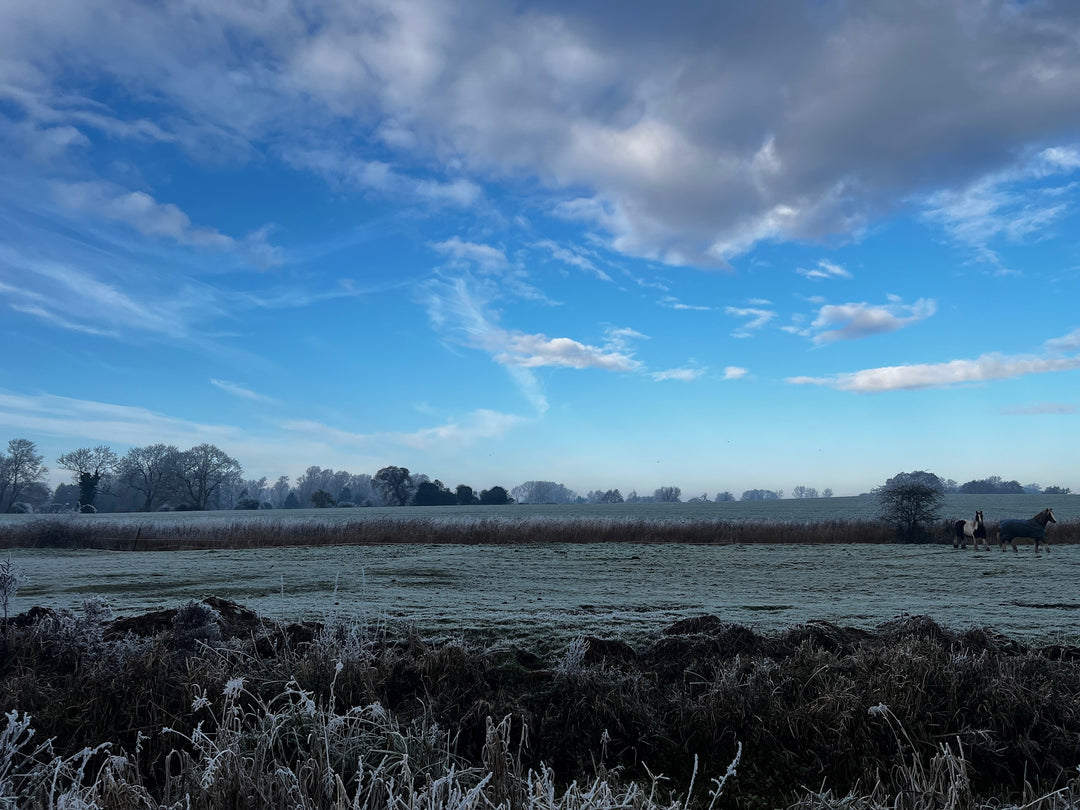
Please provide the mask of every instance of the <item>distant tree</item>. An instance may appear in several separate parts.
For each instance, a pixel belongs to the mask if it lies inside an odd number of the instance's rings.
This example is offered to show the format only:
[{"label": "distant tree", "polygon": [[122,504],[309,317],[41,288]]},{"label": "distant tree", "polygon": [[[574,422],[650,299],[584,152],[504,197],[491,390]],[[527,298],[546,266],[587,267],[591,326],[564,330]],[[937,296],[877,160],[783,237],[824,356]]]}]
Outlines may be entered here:
[{"label": "distant tree", "polygon": [[62,483],[57,485],[53,493],[52,500],[53,507],[57,510],[64,509],[74,509],[79,497],[79,491],[77,486],[73,484],[66,484]]},{"label": "distant tree", "polygon": [[999,476],[991,476],[985,479],[980,479],[967,482],[959,487],[959,492],[965,494],[1024,494],[1024,487],[1017,481],[1005,481]]},{"label": "distant tree", "polygon": [[674,486],[663,486],[656,489],[653,496],[655,501],[668,503],[681,502],[681,488]]},{"label": "distant tree", "polygon": [[711,502],[706,492],[701,495],[689,498],[687,502],[690,503],[706,503]]},{"label": "distant tree", "polygon": [[822,497],[827,498],[833,497],[833,490],[830,488],[825,488],[822,492]]},{"label": "distant tree", "polygon": [[336,500],[338,504],[353,503],[354,500],[351,488],[346,484],[340,491]]},{"label": "distant tree", "polygon": [[735,497],[731,492],[727,491],[718,492],[714,499],[714,502],[731,502],[735,501]]},{"label": "distant tree", "polygon": [[1067,495],[1071,493],[1071,489],[1067,487],[1063,487],[1055,485],[1051,485],[1046,487],[1043,491],[1043,494],[1050,495]]},{"label": "distant tree", "polygon": [[513,488],[511,493],[516,503],[545,504],[558,504],[573,503],[578,498],[577,494],[560,483],[549,481],[528,481]]},{"label": "distant tree", "polygon": [[403,506],[411,502],[413,491],[413,480],[407,468],[395,466],[388,466],[379,470],[373,478],[372,483],[381,496],[384,503],[389,506]]},{"label": "distant tree", "polygon": [[179,454],[176,465],[178,488],[189,503],[195,510],[205,510],[224,484],[233,479],[238,479],[242,474],[242,469],[239,463],[215,445],[203,443]]},{"label": "distant tree", "polygon": [[275,508],[284,508],[284,503],[290,491],[289,477],[281,475],[270,488],[270,499]]},{"label": "distant tree", "polygon": [[514,502],[505,488],[497,485],[481,492],[479,500],[481,505],[502,505],[509,504]]},{"label": "distant tree", "polygon": [[599,503],[614,504],[620,504],[624,502],[623,497],[618,489],[607,490],[600,499]]},{"label": "distant tree", "polygon": [[287,509],[301,509],[299,499],[294,491],[290,491],[285,498],[283,502],[282,508]]},{"label": "distant tree", "polygon": [[332,496],[324,490],[320,489],[312,493],[309,498],[313,505],[317,508],[326,508],[334,506],[336,502]]},{"label": "distant tree", "polygon": [[256,498],[246,497],[242,497],[238,499],[234,508],[236,510],[258,510],[260,507],[260,501]]},{"label": "distant tree", "polygon": [[57,459],[58,467],[72,472],[80,491],[80,503],[85,506],[93,506],[97,497],[99,487],[103,479],[116,472],[120,460],[112,449],[104,445],[100,445],[94,448],[82,448],[60,455]]},{"label": "distant tree", "polygon": [[428,481],[422,482],[417,486],[413,501],[416,506],[428,506],[453,505],[457,503],[456,495],[443,485],[437,478],[435,481]]},{"label": "distant tree", "polygon": [[479,499],[472,487],[464,484],[459,484],[456,489],[455,500],[458,505],[474,505],[479,503]]},{"label": "distant tree", "polygon": [[925,542],[931,539],[930,526],[939,519],[939,510],[944,494],[944,484],[938,476],[924,471],[899,473],[872,491],[878,499],[881,519],[895,527],[897,538],[903,542]]},{"label": "distant tree", "polygon": [[641,502],[641,496],[639,496],[636,490],[631,490],[626,497],[625,500],[626,503],[635,504]]},{"label": "distant tree", "polygon": [[776,500],[780,499],[780,494],[774,491],[761,489],[744,490],[740,498],[741,501],[757,501]]},{"label": "distant tree", "polygon": [[23,490],[32,483],[43,481],[49,470],[43,463],[43,455],[37,453],[36,443],[23,437],[9,440],[6,453],[0,453],[0,511],[10,512],[16,502],[20,501]]},{"label": "distant tree", "polygon": [[176,464],[181,451],[173,445],[155,444],[144,447],[132,447],[119,462],[118,478],[122,485],[140,494],[142,501],[142,510],[150,512],[176,487]]},{"label": "distant tree", "polygon": [[942,481],[945,494],[956,494],[959,490],[959,484],[953,479],[949,478]]},{"label": "distant tree", "polygon": [[1023,486],[1024,494],[1041,494],[1043,490],[1041,486],[1037,483],[1031,483]]},{"label": "distant tree", "polygon": [[792,492],[793,497],[797,499],[803,499],[818,498],[818,491],[814,488],[800,485],[795,487]]}]

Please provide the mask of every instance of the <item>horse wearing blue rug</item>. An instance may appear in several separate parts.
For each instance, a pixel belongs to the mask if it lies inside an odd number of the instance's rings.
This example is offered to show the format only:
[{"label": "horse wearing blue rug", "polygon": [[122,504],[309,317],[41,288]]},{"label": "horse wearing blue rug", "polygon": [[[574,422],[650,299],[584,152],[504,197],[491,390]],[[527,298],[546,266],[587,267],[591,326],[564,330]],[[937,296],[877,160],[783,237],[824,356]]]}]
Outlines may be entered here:
[{"label": "horse wearing blue rug", "polygon": [[984,522],[983,512],[979,510],[972,521],[958,520],[954,523],[955,535],[953,543],[954,548],[966,549],[968,539],[972,539],[976,551],[978,551],[980,539],[984,548],[988,550],[987,534]]},{"label": "horse wearing blue rug", "polygon": [[1010,542],[1014,551],[1018,551],[1015,541],[1017,537],[1034,539],[1035,551],[1039,551],[1040,542],[1045,544],[1048,554],[1050,550],[1049,545],[1046,541],[1045,528],[1047,524],[1057,522],[1050,508],[1046,508],[1029,520],[1007,519],[999,522],[998,533],[999,545],[1002,551],[1005,551],[1005,543]]}]

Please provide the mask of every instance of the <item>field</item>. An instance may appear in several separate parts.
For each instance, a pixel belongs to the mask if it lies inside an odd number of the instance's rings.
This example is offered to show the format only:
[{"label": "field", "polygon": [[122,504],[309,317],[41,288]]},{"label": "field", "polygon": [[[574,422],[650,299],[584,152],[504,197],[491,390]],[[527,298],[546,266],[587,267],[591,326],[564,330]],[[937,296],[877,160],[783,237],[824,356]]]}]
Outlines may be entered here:
[{"label": "field", "polygon": [[26,572],[28,581],[18,593],[19,603],[73,608],[90,595],[103,595],[122,613],[143,612],[213,595],[233,599],[265,615],[289,621],[364,617],[417,628],[425,635],[495,636],[559,646],[581,633],[632,640],[676,620],[706,613],[763,630],[775,630],[816,619],[869,628],[903,614],[926,614],[953,627],[989,626],[1028,639],[1080,632],[1080,545],[1057,546],[1049,555],[1024,547],[1017,553],[958,551],[949,546],[861,545],[629,545],[610,543],[518,546],[403,545],[189,551],[152,554],[53,549],[12,549],[11,556]]},{"label": "field", "polygon": [[[91,520],[118,520],[151,527],[173,523],[210,523],[262,521],[287,524],[317,520],[326,523],[381,519],[443,521],[447,519],[519,521],[525,519],[589,520],[678,522],[720,520],[791,522],[870,520],[876,517],[879,503],[871,496],[714,503],[662,503],[559,505],[527,504],[504,506],[388,507],[339,509],[270,510],[247,512],[177,512],[82,516]],[[1004,517],[1029,517],[1047,506],[1052,507],[1058,520],[1080,519],[1080,495],[1033,495],[947,495],[942,503],[942,517],[971,517],[977,509],[982,509],[989,523]],[[0,515],[0,525],[37,519],[36,515]]]},{"label": "field", "polygon": [[[416,509],[150,515],[4,516],[0,536],[25,579],[10,607],[14,618],[0,650],[0,777],[0,805],[21,807],[214,808],[226,807],[580,810],[786,807],[795,810],[1075,809],[1080,803],[1080,609],[1080,551],[1076,499],[952,497],[946,515],[1026,516],[1052,505],[1062,525],[1051,527],[1052,553],[956,550],[946,541],[916,546],[881,542],[869,498],[736,504]],[[51,547],[23,548],[15,540],[49,520]],[[650,533],[699,538],[692,542],[645,542]],[[573,542],[536,542],[557,529]],[[170,543],[190,550],[143,552]],[[781,542],[791,536],[822,538],[817,542]]]}]

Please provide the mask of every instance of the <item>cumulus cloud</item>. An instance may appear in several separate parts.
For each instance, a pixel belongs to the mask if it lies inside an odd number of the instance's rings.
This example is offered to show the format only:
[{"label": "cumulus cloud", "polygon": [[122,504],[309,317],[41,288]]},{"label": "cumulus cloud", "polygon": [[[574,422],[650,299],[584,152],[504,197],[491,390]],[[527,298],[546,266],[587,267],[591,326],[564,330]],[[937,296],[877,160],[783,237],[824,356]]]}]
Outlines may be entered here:
[{"label": "cumulus cloud", "polygon": [[[325,0],[302,9],[294,4],[197,3],[175,8],[126,0],[88,0],[80,3],[5,3],[0,11],[0,81],[34,126],[55,128],[57,139],[77,142],[68,126],[181,144],[203,154],[256,154],[260,149],[349,187],[458,207],[475,205],[488,178],[541,184],[556,211],[595,227],[614,249],[675,264],[723,266],[763,241],[858,235],[872,219],[931,191],[931,206],[958,238],[983,239],[991,232],[1025,235],[1058,219],[1061,210],[1050,200],[1003,200],[979,180],[1009,169],[1031,143],[1059,144],[1041,155],[1042,164],[1061,173],[1076,167],[1074,144],[1061,141],[1080,127],[1075,94],[1080,55],[1074,45],[1078,11],[1071,4],[993,4],[975,0],[905,5],[901,14],[890,0],[873,0],[850,7],[788,0],[765,4],[690,4],[673,10],[646,2],[531,5],[417,0],[406,2]],[[147,99],[138,116],[125,116],[81,97],[72,78],[103,76]]]},{"label": "cumulus cloud", "polygon": [[581,369],[590,368],[626,372],[637,370],[641,364],[631,356],[616,348],[588,345],[569,338],[550,338],[542,334],[504,333],[505,342],[504,348],[493,356],[500,364],[532,368],[551,366]]},{"label": "cumulus cloud", "polygon": [[811,336],[814,343],[819,345],[844,340],[854,340],[894,331],[928,318],[936,312],[936,301],[922,298],[907,306],[894,296],[890,296],[890,303],[883,305],[871,305],[866,303],[826,304],[821,307],[816,318],[808,329],[802,333]]},{"label": "cumulus cloud", "polygon": [[748,369],[736,366],[727,366],[724,370],[724,380],[734,380],[741,379],[747,376],[749,373]]},{"label": "cumulus cloud", "polygon": [[108,183],[99,181],[77,182],[54,181],[51,186],[54,197],[64,208],[96,217],[122,223],[146,236],[168,238],[180,244],[194,247],[246,253],[256,266],[267,267],[277,265],[283,261],[282,251],[268,242],[271,226],[263,226],[239,241],[212,228],[194,225],[188,215],[174,204],[160,202],[144,191],[130,191]]}]

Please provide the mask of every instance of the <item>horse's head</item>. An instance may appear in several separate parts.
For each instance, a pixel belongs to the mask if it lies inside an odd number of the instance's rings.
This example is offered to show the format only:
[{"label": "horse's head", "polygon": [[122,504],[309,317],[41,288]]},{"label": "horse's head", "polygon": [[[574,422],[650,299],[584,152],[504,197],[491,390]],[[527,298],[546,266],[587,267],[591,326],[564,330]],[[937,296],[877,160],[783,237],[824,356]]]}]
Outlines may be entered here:
[{"label": "horse's head", "polygon": [[1051,523],[1055,523],[1057,522],[1053,515],[1051,507],[1045,510],[1046,521]]},{"label": "horse's head", "polygon": [[983,512],[980,510],[978,510],[975,515],[974,523],[977,525],[982,525],[984,522]]}]

